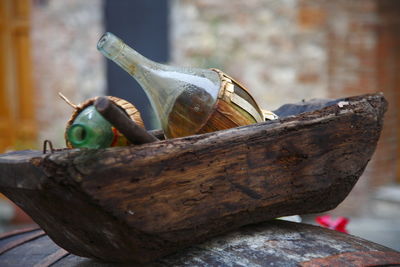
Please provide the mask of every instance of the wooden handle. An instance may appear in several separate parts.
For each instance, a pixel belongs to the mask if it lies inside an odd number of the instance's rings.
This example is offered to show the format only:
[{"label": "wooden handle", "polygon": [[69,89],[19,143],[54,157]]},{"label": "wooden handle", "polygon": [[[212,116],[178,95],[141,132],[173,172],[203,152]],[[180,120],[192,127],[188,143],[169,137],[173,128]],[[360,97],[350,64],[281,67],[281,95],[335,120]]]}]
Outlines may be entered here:
[{"label": "wooden handle", "polygon": [[107,120],[119,131],[133,144],[141,144],[154,142],[159,140],[153,135],[148,132],[143,128],[138,125],[132,120],[118,107],[110,100],[106,97],[99,97],[94,103],[96,110]]}]

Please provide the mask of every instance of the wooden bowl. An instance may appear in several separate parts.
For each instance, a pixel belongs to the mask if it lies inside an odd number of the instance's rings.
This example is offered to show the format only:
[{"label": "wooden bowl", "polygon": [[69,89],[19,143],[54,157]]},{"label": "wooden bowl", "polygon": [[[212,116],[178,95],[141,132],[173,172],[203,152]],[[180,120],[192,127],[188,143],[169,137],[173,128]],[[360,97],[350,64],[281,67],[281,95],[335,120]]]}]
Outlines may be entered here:
[{"label": "wooden bowl", "polygon": [[0,191],[26,211],[58,245],[77,255],[111,261],[149,262],[183,248],[245,225],[259,222],[286,215],[323,212],[334,208],[347,196],[363,172],[375,149],[382,128],[383,118],[387,103],[381,93],[343,99],[332,102],[327,107],[275,120],[217,132],[167,140],[136,146],[110,148],[98,150],[84,149],[73,149],[44,154],[39,151],[19,151],[0,155]]}]

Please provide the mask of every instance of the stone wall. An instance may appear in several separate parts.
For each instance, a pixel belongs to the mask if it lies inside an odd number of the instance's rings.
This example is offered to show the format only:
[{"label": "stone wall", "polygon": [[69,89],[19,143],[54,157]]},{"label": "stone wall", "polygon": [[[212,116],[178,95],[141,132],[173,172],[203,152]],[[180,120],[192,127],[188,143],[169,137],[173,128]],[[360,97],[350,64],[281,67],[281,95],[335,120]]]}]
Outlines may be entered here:
[{"label": "stone wall", "polygon": [[367,212],[369,201],[376,187],[396,181],[397,174],[398,136],[400,122],[396,106],[399,101],[399,80],[400,58],[397,51],[400,46],[399,35],[399,3],[394,0],[356,0],[352,1],[342,0],[289,0],[279,1],[251,0],[247,1],[235,0],[223,1],[201,0],[194,1],[184,0],[173,0],[172,5],[171,37],[173,50],[172,52],[173,64],[206,67],[216,67],[222,69],[248,86],[262,107],[273,109],[284,103],[296,102],[305,99],[327,97],[334,98],[383,91],[391,106],[386,116],[384,131],[376,152],[366,171],[346,201],[341,204],[336,212],[342,214],[354,215]]},{"label": "stone wall", "polygon": [[33,1],[32,10],[32,23],[31,30],[35,86],[38,95],[37,104],[37,113],[40,143],[47,139],[51,140],[56,147],[66,147],[63,136],[66,123],[73,110],[58,96],[58,92],[63,92],[73,103],[79,103],[88,98],[103,94],[105,90],[105,80],[104,59],[96,48],[97,41],[103,32],[103,5],[102,0],[87,0],[83,1],[75,0],[58,0],[42,1]]},{"label": "stone wall", "polygon": [[220,68],[246,85],[258,100],[260,105],[267,109],[274,109],[285,103],[296,102],[305,99],[326,97],[328,93],[328,77],[326,43],[326,32],[318,30],[311,30],[306,27],[302,27],[298,22],[298,9],[299,1],[294,0],[276,1],[253,0],[247,1],[234,0],[226,1],[198,0],[199,1],[175,0],[172,6],[172,56],[174,64],[196,66],[208,68],[213,67]]}]

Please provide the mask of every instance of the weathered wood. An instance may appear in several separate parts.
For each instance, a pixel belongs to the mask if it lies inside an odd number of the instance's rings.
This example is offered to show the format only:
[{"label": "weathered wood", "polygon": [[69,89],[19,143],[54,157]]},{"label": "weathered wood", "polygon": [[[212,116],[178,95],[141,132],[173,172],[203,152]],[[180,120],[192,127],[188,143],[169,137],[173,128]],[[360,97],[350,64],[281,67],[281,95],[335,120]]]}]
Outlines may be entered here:
[{"label": "weathered wood", "polygon": [[22,152],[5,154],[0,157],[0,190],[25,210],[49,235],[57,243],[74,254],[112,261],[150,261],[211,237],[245,225],[287,215],[320,212],[334,208],[346,197],[365,168],[374,151],[382,126],[383,117],[387,104],[381,94],[349,98],[326,108],[275,121],[256,124],[228,130],[130,147],[111,148],[102,150],[69,150],[41,156],[39,152]]},{"label": "weathered wood", "polygon": [[[127,266],[150,266],[154,267],[185,266],[195,267],[214,266],[224,267],[233,266],[253,267],[270,266],[363,266],[367,265],[392,266],[400,263],[400,253],[385,247],[360,238],[319,227],[297,223],[275,220],[260,224],[243,227],[221,236],[216,237],[206,242],[190,247],[179,252],[146,265],[140,264],[131,264]],[[91,260],[66,253],[63,249],[57,247],[48,237],[44,236],[12,249],[0,255],[0,267],[27,266],[77,267],[87,266],[110,267],[119,265]],[[0,239],[0,245],[6,246],[16,238],[21,240],[31,233],[27,231]]]}]

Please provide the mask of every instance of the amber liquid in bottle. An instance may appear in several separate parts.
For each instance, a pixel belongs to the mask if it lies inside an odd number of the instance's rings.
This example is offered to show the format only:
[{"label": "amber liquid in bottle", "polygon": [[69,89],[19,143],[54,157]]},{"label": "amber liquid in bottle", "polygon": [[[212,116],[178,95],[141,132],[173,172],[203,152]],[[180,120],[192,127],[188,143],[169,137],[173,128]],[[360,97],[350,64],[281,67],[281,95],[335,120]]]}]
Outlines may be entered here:
[{"label": "amber liquid in bottle", "polygon": [[[185,136],[196,133],[204,125],[211,114],[210,110],[213,110],[214,99],[212,95],[204,89],[208,85],[205,84],[201,87],[190,84],[192,85],[186,85],[187,89],[183,90],[180,95],[176,99],[174,105],[169,113],[167,126],[165,129],[166,135],[176,137],[181,136]],[[204,118],[207,118],[205,121]]]}]

